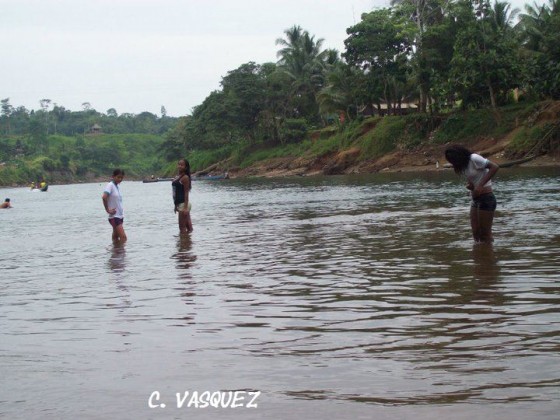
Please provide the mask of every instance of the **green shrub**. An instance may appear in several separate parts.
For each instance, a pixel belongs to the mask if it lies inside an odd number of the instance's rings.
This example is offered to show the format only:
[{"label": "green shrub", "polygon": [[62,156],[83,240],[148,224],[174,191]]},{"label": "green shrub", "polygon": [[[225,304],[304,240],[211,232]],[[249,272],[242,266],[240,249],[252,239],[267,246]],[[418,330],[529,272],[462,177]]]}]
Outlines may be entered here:
[{"label": "green shrub", "polygon": [[538,126],[524,127],[517,131],[515,135],[509,144],[505,151],[507,156],[516,157],[524,155],[531,151],[531,150],[545,135],[551,128],[551,124],[543,124]]},{"label": "green shrub", "polygon": [[402,117],[394,116],[389,116],[381,119],[375,128],[366,133],[359,141],[362,152],[361,157],[363,159],[377,158],[396,149],[396,147],[400,140],[405,128],[405,121]]},{"label": "green shrub", "polygon": [[305,119],[286,119],[280,130],[280,136],[285,143],[296,143],[303,140],[307,132],[307,125]]}]

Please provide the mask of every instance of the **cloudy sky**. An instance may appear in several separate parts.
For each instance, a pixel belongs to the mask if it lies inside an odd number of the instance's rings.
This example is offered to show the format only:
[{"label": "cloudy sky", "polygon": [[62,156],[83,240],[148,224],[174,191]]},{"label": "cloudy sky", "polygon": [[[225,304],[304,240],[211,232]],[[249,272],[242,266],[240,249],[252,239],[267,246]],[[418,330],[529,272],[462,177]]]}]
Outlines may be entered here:
[{"label": "cloudy sky", "polygon": [[[81,110],[85,101],[100,113],[114,107],[120,113],[137,113],[148,111],[159,115],[163,105],[170,116],[186,115],[212,91],[218,89],[222,77],[242,64],[252,61],[260,64],[277,60],[275,40],[283,36],[286,29],[298,25],[324,41],[323,47],[344,51],[345,28],[359,22],[361,13],[389,5],[390,0],[0,0],[0,99],[10,98],[10,104],[15,107],[22,105],[29,109],[39,109],[39,100],[46,99],[73,111]],[[525,4],[525,0],[512,0],[512,4],[518,7]]]}]

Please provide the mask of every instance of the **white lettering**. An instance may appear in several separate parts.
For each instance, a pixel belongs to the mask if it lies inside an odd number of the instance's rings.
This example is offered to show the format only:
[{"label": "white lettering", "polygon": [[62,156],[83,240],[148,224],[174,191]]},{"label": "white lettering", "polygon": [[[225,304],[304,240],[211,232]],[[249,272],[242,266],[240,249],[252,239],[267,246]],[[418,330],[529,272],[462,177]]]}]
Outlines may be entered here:
[{"label": "white lettering", "polygon": [[[228,393],[224,392],[222,393],[221,398],[221,406],[222,408],[226,408],[231,404],[233,396],[233,392],[231,391],[226,392]],[[227,395],[229,397],[225,403],[224,400]]]},{"label": "white lettering", "polygon": [[215,408],[217,408],[220,406],[221,396],[221,392],[217,391],[213,393],[212,394],[210,400],[210,405]]},{"label": "white lettering", "polygon": [[193,404],[197,409],[199,406],[198,392],[194,391],[192,394],[191,398],[187,406],[189,409]]},{"label": "white lettering", "polygon": [[185,391],[183,394],[183,396],[181,399],[180,393],[176,393],[177,407],[178,408],[182,408],[183,405],[189,394],[189,391]]},{"label": "white lettering", "polygon": [[261,393],[262,392],[259,391],[255,392],[248,392],[249,395],[254,397],[250,401],[246,406],[246,408],[257,408],[258,406],[258,404],[254,404],[254,403]]},{"label": "white lettering", "polygon": [[[160,393],[158,391],[154,391],[150,396],[148,402],[149,408],[156,408],[161,406],[158,404],[153,404],[153,400],[159,401],[160,397]],[[163,405],[162,403],[163,407],[166,407]]]},{"label": "white lettering", "polygon": [[244,398],[245,391],[236,391],[234,395],[234,399],[232,405],[231,403],[231,408],[243,407],[243,403],[238,404],[235,402],[239,401],[243,401],[245,397]]},{"label": "white lettering", "polygon": [[[217,408],[237,408],[241,407],[250,408],[258,408],[257,399],[261,396],[261,391],[191,391],[175,392],[177,408],[200,408],[202,409],[210,407]],[[162,396],[159,391],[153,391],[148,398],[148,407],[152,409],[155,408],[165,408],[166,404],[161,401]]]},{"label": "white lettering", "polygon": [[204,391],[200,396],[200,401],[201,403],[200,408],[204,408],[208,407],[209,403],[210,396],[210,392],[208,391]]}]

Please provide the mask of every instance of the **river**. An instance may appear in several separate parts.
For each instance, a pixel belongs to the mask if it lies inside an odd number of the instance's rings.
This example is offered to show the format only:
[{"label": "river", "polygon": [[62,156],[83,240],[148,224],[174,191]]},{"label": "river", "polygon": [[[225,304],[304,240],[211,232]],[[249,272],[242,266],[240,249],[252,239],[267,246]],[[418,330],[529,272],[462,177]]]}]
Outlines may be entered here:
[{"label": "river", "polygon": [[494,223],[494,245],[473,245],[470,234],[467,191],[452,172],[379,174],[359,176],[195,181],[192,193],[194,234],[179,238],[168,182],[146,184],[124,180],[122,186],[128,244],[115,247],[100,199],[104,184],[52,185],[45,194],[22,188],[0,189],[0,200],[10,196],[13,208],[0,211],[0,335],[0,417],[8,419],[167,419],[171,418],[284,419],[431,419],[435,417],[459,419],[557,419],[560,406],[560,195],[559,169],[501,169],[494,183],[499,204]]}]

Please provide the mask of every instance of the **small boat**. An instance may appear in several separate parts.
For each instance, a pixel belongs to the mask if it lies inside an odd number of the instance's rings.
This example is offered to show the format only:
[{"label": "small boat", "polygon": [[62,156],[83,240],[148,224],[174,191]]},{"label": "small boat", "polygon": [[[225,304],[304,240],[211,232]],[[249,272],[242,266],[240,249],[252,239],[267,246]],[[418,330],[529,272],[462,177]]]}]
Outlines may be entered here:
[{"label": "small boat", "polygon": [[172,178],[148,178],[150,179],[145,179],[141,182],[145,183],[162,182],[172,181],[174,179]]},{"label": "small boat", "polygon": [[229,176],[227,172],[226,173],[218,175],[205,175],[193,176],[193,180],[218,180],[229,179]]},{"label": "small boat", "polygon": [[34,192],[46,192],[48,189],[48,185],[46,185],[41,188],[32,188],[31,191]]}]

